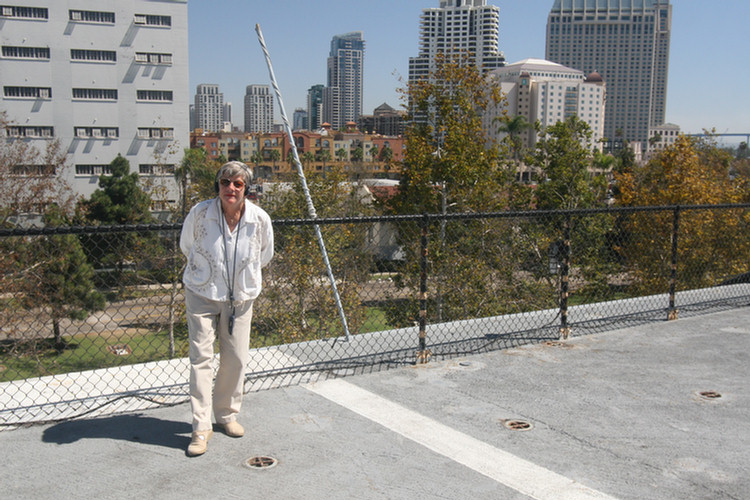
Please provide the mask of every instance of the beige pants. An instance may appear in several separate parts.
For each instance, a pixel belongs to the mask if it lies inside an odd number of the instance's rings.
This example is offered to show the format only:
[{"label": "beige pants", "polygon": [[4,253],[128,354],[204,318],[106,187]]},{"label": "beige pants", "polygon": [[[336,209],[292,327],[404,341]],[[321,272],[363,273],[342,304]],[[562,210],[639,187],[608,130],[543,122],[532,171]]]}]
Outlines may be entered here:
[{"label": "beige pants", "polygon": [[[244,375],[249,353],[249,341],[253,302],[248,300],[235,308],[235,321],[232,336],[228,331],[228,319],[231,313],[231,307],[228,302],[219,302],[204,298],[185,288],[186,300],[186,313],[189,335],[189,357],[191,365],[190,380],[190,399],[193,418],[192,425],[194,431],[212,429],[211,416],[212,410],[216,422],[224,424],[235,420],[240,410],[243,393]],[[213,383],[214,367],[214,344],[218,333],[220,358],[215,384]]]}]

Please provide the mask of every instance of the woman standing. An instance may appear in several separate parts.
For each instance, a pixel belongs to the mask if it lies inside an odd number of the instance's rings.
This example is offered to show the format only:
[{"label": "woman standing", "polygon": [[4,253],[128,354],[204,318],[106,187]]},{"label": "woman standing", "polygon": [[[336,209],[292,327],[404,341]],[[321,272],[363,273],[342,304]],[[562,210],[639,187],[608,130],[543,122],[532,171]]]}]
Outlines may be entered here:
[{"label": "woman standing", "polygon": [[[223,165],[217,173],[215,187],[218,197],[204,201],[192,208],[184,221],[180,242],[181,249],[187,258],[187,265],[183,275],[186,299],[186,314],[189,334],[190,382],[190,396],[193,434],[186,453],[191,457],[205,453],[208,441],[212,435],[212,414],[219,427],[229,436],[240,437],[244,435],[244,430],[237,420],[243,393],[244,370],[248,360],[249,340],[253,303],[261,289],[261,268],[269,263],[273,255],[273,232],[271,220],[267,213],[246,199],[252,173],[244,163],[233,161]],[[214,340],[219,337],[220,362],[214,385],[213,380]]]}]

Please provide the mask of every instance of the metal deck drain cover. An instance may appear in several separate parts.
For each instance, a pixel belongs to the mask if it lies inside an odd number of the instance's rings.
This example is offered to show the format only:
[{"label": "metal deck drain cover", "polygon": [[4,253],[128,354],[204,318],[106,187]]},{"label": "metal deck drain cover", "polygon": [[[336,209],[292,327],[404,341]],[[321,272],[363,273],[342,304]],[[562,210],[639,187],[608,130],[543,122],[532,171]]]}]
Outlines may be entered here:
[{"label": "metal deck drain cover", "polygon": [[273,467],[278,463],[276,459],[271,457],[265,456],[260,456],[256,457],[253,457],[246,460],[245,464],[248,468],[255,469],[267,469]]},{"label": "metal deck drain cover", "polygon": [[521,420],[510,419],[512,420],[503,420],[502,422],[505,427],[511,430],[520,431],[526,431],[532,429],[533,425],[529,422]]},{"label": "metal deck drain cover", "polygon": [[721,394],[715,391],[701,391],[703,392],[699,392],[699,396],[704,399],[712,400],[721,398],[722,396]]}]

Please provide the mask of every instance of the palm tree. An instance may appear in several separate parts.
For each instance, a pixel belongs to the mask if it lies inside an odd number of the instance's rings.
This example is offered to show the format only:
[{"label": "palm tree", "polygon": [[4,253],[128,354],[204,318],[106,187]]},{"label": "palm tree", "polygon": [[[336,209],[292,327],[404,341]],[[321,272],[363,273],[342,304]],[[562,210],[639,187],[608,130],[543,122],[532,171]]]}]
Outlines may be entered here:
[{"label": "palm tree", "polygon": [[336,156],[338,161],[342,161],[342,162],[346,160],[348,155],[347,156],[347,151],[345,148],[341,148],[336,151]]},{"label": "palm tree", "polygon": [[256,168],[262,163],[263,159],[262,153],[257,150],[252,153],[250,157],[250,161],[255,164]]},{"label": "palm tree", "polygon": [[331,159],[331,155],[329,151],[325,149],[322,149],[318,151],[318,160],[323,162],[322,163],[323,172],[325,172],[326,165],[326,161],[330,161]]},{"label": "palm tree", "polygon": [[523,149],[523,142],[520,136],[522,132],[529,130],[532,126],[523,115],[518,115],[512,118],[506,115],[496,120],[499,124],[497,132],[507,134],[511,149],[512,158],[517,161],[519,156],[519,152]]},{"label": "palm tree", "polygon": [[351,153],[351,160],[354,162],[360,162],[363,160],[364,154],[363,150],[361,146],[357,146]]},{"label": "palm tree", "polygon": [[390,169],[390,163],[393,157],[393,150],[386,144],[380,152],[380,158],[385,164],[385,169],[387,173]]},{"label": "palm tree", "polygon": [[276,162],[281,159],[281,155],[279,151],[275,149],[273,149],[269,151],[269,158],[272,162],[274,173],[276,170]]},{"label": "palm tree", "polygon": [[368,154],[372,157],[370,158],[374,161],[378,154],[378,146],[375,144],[373,144],[370,148],[368,152]]},{"label": "palm tree", "polygon": [[305,164],[305,166],[309,167],[310,163],[315,160],[315,155],[311,152],[307,151],[302,154],[302,158],[301,159]]}]

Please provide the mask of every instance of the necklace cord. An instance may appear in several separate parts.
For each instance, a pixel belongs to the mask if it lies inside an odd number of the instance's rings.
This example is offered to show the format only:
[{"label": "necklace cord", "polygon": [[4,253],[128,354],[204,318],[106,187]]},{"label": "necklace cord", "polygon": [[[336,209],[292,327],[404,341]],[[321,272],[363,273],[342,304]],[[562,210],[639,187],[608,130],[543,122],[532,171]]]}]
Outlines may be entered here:
[{"label": "necklace cord", "polygon": [[[228,252],[225,232],[224,228],[227,223],[223,208],[221,206],[222,215],[222,219],[220,227],[222,236],[226,275],[226,280],[229,291],[229,300],[231,307],[231,314],[228,321],[228,327],[229,335],[233,335],[233,331],[236,309],[234,301],[234,287],[236,283],[236,278],[235,274],[236,270],[237,252],[239,234],[242,217],[242,213],[240,213],[240,217],[237,223],[236,229],[237,233],[234,239],[234,246],[231,277],[229,271],[229,267]],[[227,225],[227,230],[229,229]]]}]

